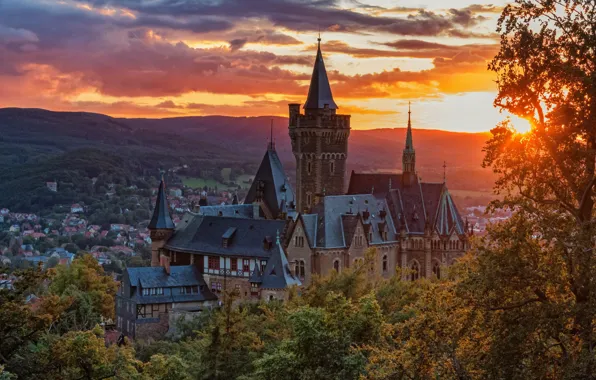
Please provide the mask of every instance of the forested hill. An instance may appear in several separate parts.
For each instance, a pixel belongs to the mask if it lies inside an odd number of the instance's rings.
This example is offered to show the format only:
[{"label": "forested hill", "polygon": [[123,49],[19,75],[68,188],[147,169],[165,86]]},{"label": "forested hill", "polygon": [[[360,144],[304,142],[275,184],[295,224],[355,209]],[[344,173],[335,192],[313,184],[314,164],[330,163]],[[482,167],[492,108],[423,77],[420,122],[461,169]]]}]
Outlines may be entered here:
[{"label": "forested hill", "polygon": [[[55,112],[39,109],[0,108],[0,166],[6,170],[15,169],[19,165],[38,165],[56,156],[75,150],[93,148],[125,164],[126,175],[155,176],[159,168],[168,168],[187,164],[191,169],[211,170],[215,172],[224,167],[234,167],[246,173],[254,173],[261,159],[270,135],[270,117],[231,117],[215,116],[154,119],[134,119],[114,118],[100,114],[77,112]],[[419,173],[425,181],[440,181],[443,177],[443,162],[447,160],[447,178],[451,189],[486,190],[492,186],[493,176],[490,171],[481,168],[482,148],[489,135],[485,133],[470,134],[431,130],[414,130],[414,139]],[[362,171],[400,169],[401,153],[405,137],[405,128],[369,130],[352,130],[350,139],[348,169]],[[278,152],[291,179],[293,180],[294,162],[287,130],[287,118],[273,117],[274,136]],[[11,178],[0,190],[31,177],[28,170],[17,169],[22,178]],[[60,162],[63,170],[73,169],[66,154]],[[51,180],[54,175],[47,174],[43,180]],[[44,186],[39,180],[36,186]]]},{"label": "forested hill", "polygon": [[0,108],[0,163],[3,167],[31,162],[75,149],[91,147],[113,153],[125,158],[132,158],[145,168],[152,168],[177,165],[184,159],[223,160],[235,160],[237,156],[221,146],[215,146],[204,141],[187,136],[182,139],[180,134],[166,130],[160,131],[154,130],[150,132],[129,125],[124,121],[100,114],[77,112],[55,112],[39,109]]}]

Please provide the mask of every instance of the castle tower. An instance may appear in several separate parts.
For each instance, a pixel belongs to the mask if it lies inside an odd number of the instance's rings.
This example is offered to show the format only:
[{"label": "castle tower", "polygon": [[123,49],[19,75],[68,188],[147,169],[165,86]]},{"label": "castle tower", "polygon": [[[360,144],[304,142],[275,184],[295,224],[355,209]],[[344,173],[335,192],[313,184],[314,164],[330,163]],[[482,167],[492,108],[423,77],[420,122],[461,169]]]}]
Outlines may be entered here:
[{"label": "castle tower", "polygon": [[307,211],[317,204],[322,196],[344,194],[347,156],[348,150],[348,141],[350,130],[350,115],[340,115],[335,113],[338,107],[334,102],[322,55],[319,37],[317,51],[307,99],[304,105],[304,115],[300,110],[300,104],[289,104],[289,133],[296,162],[297,201],[296,205],[299,212]]},{"label": "castle tower", "polygon": [[411,122],[411,110],[409,105],[408,116],[408,123],[406,140],[405,147],[402,154],[402,167],[403,173],[402,177],[404,185],[408,186],[416,182],[415,151],[413,145]]},{"label": "castle tower", "polygon": [[170,214],[166,196],[164,179],[162,178],[159,187],[155,206],[152,217],[148,226],[152,242],[151,249],[152,253],[151,266],[160,266],[160,251],[165,245],[167,241],[173,233],[175,227]]}]

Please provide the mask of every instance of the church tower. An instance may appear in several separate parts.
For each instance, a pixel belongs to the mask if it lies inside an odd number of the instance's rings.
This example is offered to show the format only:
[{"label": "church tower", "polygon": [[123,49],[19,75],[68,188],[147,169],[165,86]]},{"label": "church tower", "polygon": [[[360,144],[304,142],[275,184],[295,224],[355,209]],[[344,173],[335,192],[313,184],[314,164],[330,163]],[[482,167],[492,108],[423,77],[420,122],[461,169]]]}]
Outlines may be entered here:
[{"label": "church tower", "polygon": [[336,113],[338,106],[334,102],[322,55],[319,37],[317,51],[307,99],[304,105],[304,114],[301,114],[300,104],[289,104],[289,133],[296,162],[297,201],[296,205],[299,212],[308,211],[320,201],[321,197],[328,195],[339,195],[345,193],[345,184],[346,166],[350,128],[350,115],[341,115]]},{"label": "church tower", "polygon": [[171,217],[166,196],[164,179],[162,178],[159,187],[155,206],[152,217],[147,228],[149,229],[152,242],[151,248],[152,252],[151,266],[160,266],[160,251],[174,232],[175,226]]},{"label": "church tower", "polygon": [[412,133],[411,120],[411,109],[409,104],[408,116],[408,120],[407,133],[405,147],[402,154],[402,172],[403,170],[402,178],[404,185],[408,186],[416,182],[416,177],[415,158],[415,151],[413,145]]}]

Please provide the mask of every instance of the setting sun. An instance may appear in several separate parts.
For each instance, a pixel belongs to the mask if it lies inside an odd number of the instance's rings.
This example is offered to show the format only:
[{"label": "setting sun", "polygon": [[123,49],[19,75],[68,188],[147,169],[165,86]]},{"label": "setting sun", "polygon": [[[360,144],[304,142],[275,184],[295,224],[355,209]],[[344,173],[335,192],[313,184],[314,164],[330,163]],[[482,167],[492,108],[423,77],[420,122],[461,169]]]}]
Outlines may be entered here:
[{"label": "setting sun", "polygon": [[526,119],[518,117],[514,115],[510,116],[511,125],[518,133],[522,134],[526,133],[530,131],[532,127],[531,122]]}]

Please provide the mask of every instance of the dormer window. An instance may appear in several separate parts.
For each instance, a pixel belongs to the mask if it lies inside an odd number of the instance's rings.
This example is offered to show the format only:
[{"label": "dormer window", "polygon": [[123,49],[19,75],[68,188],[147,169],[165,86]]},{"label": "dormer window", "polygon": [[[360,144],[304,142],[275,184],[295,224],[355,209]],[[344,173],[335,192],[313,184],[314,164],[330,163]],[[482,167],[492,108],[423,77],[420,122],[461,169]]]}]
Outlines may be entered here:
[{"label": "dormer window", "polygon": [[225,248],[229,247],[231,244],[234,236],[236,232],[236,227],[231,227],[226,230],[226,231],[222,236],[222,247]]}]

